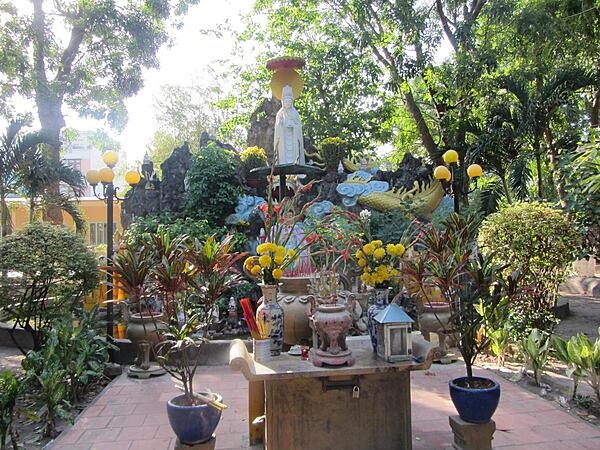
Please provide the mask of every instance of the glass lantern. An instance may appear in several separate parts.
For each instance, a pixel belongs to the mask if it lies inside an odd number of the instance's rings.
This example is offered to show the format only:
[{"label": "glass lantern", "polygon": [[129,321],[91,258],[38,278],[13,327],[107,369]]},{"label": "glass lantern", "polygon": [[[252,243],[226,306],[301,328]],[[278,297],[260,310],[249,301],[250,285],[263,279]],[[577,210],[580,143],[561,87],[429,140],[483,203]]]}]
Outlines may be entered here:
[{"label": "glass lantern", "polygon": [[394,303],[392,303],[374,317],[377,336],[377,353],[379,357],[389,362],[406,361],[412,359],[412,345],[411,334],[413,319],[405,312],[403,308]]}]

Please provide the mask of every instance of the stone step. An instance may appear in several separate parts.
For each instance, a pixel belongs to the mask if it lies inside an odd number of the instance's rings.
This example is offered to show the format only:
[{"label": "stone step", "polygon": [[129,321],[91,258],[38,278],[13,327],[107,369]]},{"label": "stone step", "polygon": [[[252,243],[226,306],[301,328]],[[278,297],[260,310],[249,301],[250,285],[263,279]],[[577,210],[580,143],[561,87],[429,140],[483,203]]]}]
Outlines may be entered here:
[{"label": "stone step", "polygon": [[600,297],[600,277],[569,277],[559,288],[559,292],[566,294],[582,295],[596,297]]}]

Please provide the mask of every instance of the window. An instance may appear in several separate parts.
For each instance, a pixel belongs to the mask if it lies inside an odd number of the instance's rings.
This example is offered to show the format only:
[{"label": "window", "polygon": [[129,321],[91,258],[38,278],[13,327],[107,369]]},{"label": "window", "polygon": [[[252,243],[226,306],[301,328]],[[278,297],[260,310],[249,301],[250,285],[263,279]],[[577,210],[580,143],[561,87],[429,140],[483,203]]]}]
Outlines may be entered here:
[{"label": "window", "polygon": [[82,160],[80,159],[63,159],[63,162],[67,165],[81,172],[81,164]]},{"label": "window", "polygon": [[[105,223],[102,222],[98,223],[89,223],[89,240],[91,245],[107,244],[107,228]],[[117,230],[117,223],[113,223],[113,235],[115,230]]]}]

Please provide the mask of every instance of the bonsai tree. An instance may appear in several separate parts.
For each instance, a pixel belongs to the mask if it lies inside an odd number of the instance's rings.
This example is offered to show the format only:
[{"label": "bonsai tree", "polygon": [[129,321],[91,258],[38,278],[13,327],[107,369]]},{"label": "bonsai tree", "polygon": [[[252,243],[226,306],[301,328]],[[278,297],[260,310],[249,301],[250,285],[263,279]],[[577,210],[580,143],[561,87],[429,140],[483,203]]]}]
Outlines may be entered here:
[{"label": "bonsai tree", "polygon": [[450,318],[446,333],[455,335],[458,347],[466,367],[467,377],[473,378],[472,367],[477,357],[490,343],[490,331],[497,328],[503,316],[502,312],[510,302],[514,301],[523,294],[521,273],[517,271],[505,277],[502,273],[504,267],[495,264],[493,258],[478,251],[475,245],[476,230],[478,222],[472,218],[465,218],[453,213],[441,225],[439,229],[432,226],[424,229],[414,246],[418,256],[406,261],[403,267],[405,278],[425,301],[429,301],[428,297],[430,290],[425,289],[429,286],[437,287],[450,308]]},{"label": "bonsai tree", "polygon": [[70,315],[83,296],[99,285],[99,273],[96,258],[93,252],[88,250],[81,236],[64,227],[42,223],[34,223],[0,241],[0,307],[14,322],[9,332],[16,346],[25,354],[25,350],[14,340],[13,333],[17,327],[21,327],[31,335],[34,350],[40,350],[53,320]]},{"label": "bonsai tree", "polygon": [[240,156],[241,164],[245,178],[248,178],[251,170],[256,168],[263,167],[267,166],[267,157],[264,149],[256,146],[252,146],[245,149],[240,152]]},{"label": "bonsai tree", "polygon": [[[195,305],[190,291],[181,290],[177,300],[168,311],[167,319],[169,328],[156,347],[158,361],[165,370],[181,383],[185,404],[192,405],[207,403],[218,409],[226,408],[223,404],[213,398],[194,392],[193,385],[193,378],[196,371],[201,347],[207,338],[209,321],[218,298],[228,289],[233,287],[241,281],[241,277],[234,265],[246,255],[239,253],[233,253],[229,251],[233,236],[227,236],[221,243],[212,236],[203,242],[198,240],[191,242],[184,240],[178,241],[183,246],[178,254],[186,268],[186,282],[188,287],[193,287],[199,295],[201,305]],[[163,258],[163,267],[154,269],[157,273],[168,271],[168,267],[173,267],[174,263],[166,264],[166,258]],[[201,337],[196,334],[200,327],[203,332]],[[199,311],[197,306],[202,306],[203,312]]]}]

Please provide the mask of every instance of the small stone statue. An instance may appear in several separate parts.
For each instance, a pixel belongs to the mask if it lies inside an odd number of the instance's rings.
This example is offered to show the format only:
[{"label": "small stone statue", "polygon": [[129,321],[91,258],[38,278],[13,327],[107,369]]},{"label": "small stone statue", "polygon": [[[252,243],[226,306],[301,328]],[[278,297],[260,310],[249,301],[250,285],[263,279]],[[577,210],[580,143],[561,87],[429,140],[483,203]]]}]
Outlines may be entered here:
[{"label": "small stone statue", "polygon": [[274,139],[274,149],[276,157],[276,164],[305,164],[304,146],[303,141],[302,128],[299,114],[295,108],[293,102],[294,101],[292,88],[287,84],[282,90],[282,108],[277,112],[275,124]]}]

